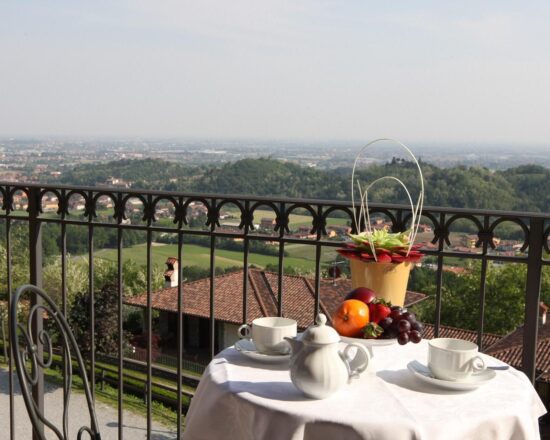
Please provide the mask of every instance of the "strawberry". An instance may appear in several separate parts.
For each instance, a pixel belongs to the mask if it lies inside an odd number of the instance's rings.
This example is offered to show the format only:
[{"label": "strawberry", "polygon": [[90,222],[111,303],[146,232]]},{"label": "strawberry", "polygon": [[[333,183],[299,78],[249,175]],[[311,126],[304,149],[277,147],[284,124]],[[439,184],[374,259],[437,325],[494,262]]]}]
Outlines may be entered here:
[{"label": "strawberry", "polygon": [[369,309],[369,313],[370,321],[377,324],[386,317],[390,315],[391,311],[391,303],[388,302],[382,299],[376,299],[369,304],[368,303]]},{"label": "strawberry", "polygon": [[380,263],[391,263],[392,261],[392,257],[390,254],[382,253],[379,255],[377,255],[377,261]]},{"label": "strawberry", "polygon": [[373,322],[369,322],[362,330],[362,337],[365,339],[376,339],[381,336],[384,331],[379,325]]}]

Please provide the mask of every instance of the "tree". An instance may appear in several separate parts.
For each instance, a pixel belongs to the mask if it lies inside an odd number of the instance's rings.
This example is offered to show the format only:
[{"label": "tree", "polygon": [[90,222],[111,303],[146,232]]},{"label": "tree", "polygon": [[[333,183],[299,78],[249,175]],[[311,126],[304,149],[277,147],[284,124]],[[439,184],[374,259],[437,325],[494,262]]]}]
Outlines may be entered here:
[{"label": "tree", "polygon": [[[107,163],[82,164],[63,174],[62,183],[94,185],[105,180],[111,175],[135,182],[135,186],[140,188],[239,194],[318,198],[337,200],[350,200],[350,168],[315,169],[267,158],[241,160],[219,166],[202,166],[188,167],[175,163],[156,159],[115,161]],[[442,168],[423,162],[422,167],[426,185],[426,200],[433,206],[445,206],[492,209],[536,211],[545,212],[550,204],[550,170],[536,165],[527,165],[494,172],[488,168],[459,166],[447,168]],[[358,171],[358,177],[365,182],[387,175],[397,175],[415,194],[419,184],[416,168],[411,161],[395,158],[391,162],[384,164],[375,164]],[[398,185],[386,184],[373,187],[370,194],[371,200],[392,203],[407,203],[406,195]]]},{"label": "tree", "polygon": [[[67,255],[66,264],[66,280],[67,304],[69,307],[72,303],[75,295],[79,292],[86,291],[88,282],[87,268],[84,262],[76,260]],[[61,277],[62,273],[61,258],[53,258],[49,264],[43,268],[43,288],[47,293],[58,305],[62,305]]]},{"label": "tree", "polygon": [[[18,223],[13,223],[10,235],[11,240],[10,244],[11,250],[11,286],[13,292],[18,287],[29,282],[30,277],[29,270],[28,234],[26,224]],[[7,287],[7,249],[4,241],[0,241],[0,295],[5,298],[8,294]],[[5,235],[4,223],[2,224],[3,234]]]},{"label": "tree", "polygon": [[[294,266],[284,266],[283,273],[286,275],[302,276],[307,277],[314,277],[315,275],[314,270],[309,270]],[[269,272],[273,272],[278,273],[279,271],[279,264],[267,264],[264,269]]]},{"label": "tree", "polygon": [[[147,288],[146,268],[140,265],[133,260],[129,259],[123,263],[123,287],[125,296],[131,296],[141,294],[145,292]],[[151,277],[152,279],[151,288],[153,292],[162,288],[164,283],[164,270],[157,265],[153,265]]]},{"label": "tree", "polygon": [[[524,323],[525,291],[526,275],[527,268],[525,264],[513,264],[497,265],[489,263],[486,280],[484,324],[484,331],[489,333],[504,334],[514,330]],[[445,273],[442,288],[441,324],[473,330],[478,330],[479,322],[479,311],[481,266],[479,262],[471,264],[469,273],[462,275],[456,275],[452,273]],[[435,316],[435,271],[422,268],[418,268],[413,271],[409,288],[429,295],[429,299],[415,307],[415,311],[422,321],[433,323]],[[541,287],[541,300],[550,304],[550,268],[546,267],[543,271]]]},{"label": "tree", "polygon": [[[96,291],[94,297],[94,306],[95,316],[99,319],[95,319],[94,334],[95,350],[100,353],[113,355],[117,353],[118,347],[118,333],[116,330],[118,327],[118,297],[117,286],[112,284],[107,284],[101,289]],[[88,353],[91,351],[90,328],[90,296],[87,291],[76,293],[69,315],[69,321],[70,325],[80,349],[84,353]],[[123,334],[124,342],[128,339]]]}]

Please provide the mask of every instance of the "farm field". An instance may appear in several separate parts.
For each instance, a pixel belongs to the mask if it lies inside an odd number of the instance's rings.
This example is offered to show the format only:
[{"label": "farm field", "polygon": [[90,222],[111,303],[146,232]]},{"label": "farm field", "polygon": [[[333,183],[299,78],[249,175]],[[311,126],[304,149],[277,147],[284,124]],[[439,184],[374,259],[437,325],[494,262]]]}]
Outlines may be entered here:
[{"label": "farm field", "polygon": [[[285,266],[291,266],[298,269],[307,271],[314,270],[314,246],[295,244],[284,247],[290,255],[284,259]],[[210,248],[193,244],[183,244],[183,265],[194,265],[208,269],[210,262]],[[216,249],[216,266],[224,268],[243,265],[243,256],[242,252],[220,249]],[[152,264],[163,267],[167,257],[177,257],[177,245],[164,245],[154,244],[152,248]],[[144,243],[123,249],[123,261],[131,259],[142,265],[146,265],[146,247]],[[269,264],[278,264],[278,257],[252,253],[249,256],[249,263],[263,268]],[[116,262],[117,254],[115,249],[103,249],[95,252],[96,257]],[[329,262],[334,260],[336,254],[333,249],[324,249],[322,262]]]},{"label": "farm field", "polygon": [[[312,226],[312,219],[310,215],[294,214],[289,215],[289,225],[291,229],[295,229],[301,226]],[[257,209],[254,213],[254,223],[257,227],[263,218],[272,219],[276,219],[276,213],[267,209]],[[228,206],[224,212],[227,216],[226,218],[220,221],[221,223],[228,222],[233,223],[240,222],[241,211]],[[346,225],[350,221],[346,218],[341,218],[329,217],[327,220],[327,225]],[[173,222],[173,218],[159,218],[155,223],[155,225],[176,228]],[[97,210],[97,214],[110,222],[114,222],[112,216],[114,212],[110,209]],[[75,216],[75,218],[81,219],[82,217]],[[137,224],[142,223],[139,221],[133,223]]]},{"label": "farm field", "polygon": [[[294,228],[301,226],[311,226],[312,222],[311,215],[291,214],[289,217],[289,227]],[[276,215],[274,211],[266,209],[258,209],[254,211],[254,224],[258,225],[263,218],[275,219]],[[331,218],[333,217],[327,219],[327,225],[346,225],[349,220],[346,218]],[[234,219],[240,219],[240,211],[228,208],[227,211]],[[227,220],[231,220],[229,217]]]}]

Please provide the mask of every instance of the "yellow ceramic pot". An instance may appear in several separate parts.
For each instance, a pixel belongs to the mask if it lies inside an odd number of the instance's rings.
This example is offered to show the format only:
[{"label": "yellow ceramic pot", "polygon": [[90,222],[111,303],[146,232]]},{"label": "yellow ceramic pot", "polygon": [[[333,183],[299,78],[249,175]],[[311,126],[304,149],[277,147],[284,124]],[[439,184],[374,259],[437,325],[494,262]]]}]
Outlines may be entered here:
[{"label": "yellow ceramic pot", "polygon": [[397,264],[393,263],[364,262],[355,259],[350,260],[352,286],[354,289],[358,287],[366,287],[371,289],[376,293],[378,297],[390,302],[394,305],[403,306],[404,304],[408,281],[410,272],[413,266],[412,262],[405,262]]}]

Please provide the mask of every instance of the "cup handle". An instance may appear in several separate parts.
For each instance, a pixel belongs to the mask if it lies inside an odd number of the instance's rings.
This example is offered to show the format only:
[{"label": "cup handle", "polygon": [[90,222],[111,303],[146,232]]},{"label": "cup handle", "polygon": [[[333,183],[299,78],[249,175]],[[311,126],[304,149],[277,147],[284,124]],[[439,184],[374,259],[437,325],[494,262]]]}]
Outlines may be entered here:
[{"label": "cup handle", "polygon": [[250,339],[251,331],[251,329],[249,325],[247,324],[242,324],[238,329],[238,334],[241,339]]},{"label": "cup handle", "polygon": [[[342,354],[343,359],[346,364],[348,368],[349,376],[350,379],[354,378],[359,377],[360,374],[366,370],[371,359],[371,354],[363,345],[355,343],[349,343],[345,348]],[[349,353],[352,348],[356,348],[355,356],[351,358]]]},{"label": "cup handle", "polygon": [[477,355],[472,358],[470,362],[473,372],[479,372],[484,370],[487,368],[484,360],[481,356]]}]

